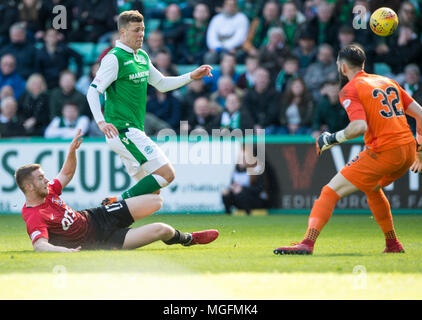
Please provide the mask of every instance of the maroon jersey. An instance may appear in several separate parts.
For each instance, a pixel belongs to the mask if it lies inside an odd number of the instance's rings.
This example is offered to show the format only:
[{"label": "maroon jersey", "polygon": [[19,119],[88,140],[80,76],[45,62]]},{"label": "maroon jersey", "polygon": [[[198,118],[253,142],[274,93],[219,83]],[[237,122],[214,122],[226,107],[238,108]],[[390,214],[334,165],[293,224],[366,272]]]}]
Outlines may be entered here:
[{"label": "maroon jersey", "polygon": [[55,179],[48,186],[49,192],[43,204],[33,207],[26,207],[26,203],[22,209],[22,215],[27,227],[27,231],[33,243],[40,238],[46,238],[52,245],[59,245],[72,248],[83,244],[92,233],[92,228],[87,213],[75,211],[64,203],[59,196],[62,191],[62,186],[59,180]]}]

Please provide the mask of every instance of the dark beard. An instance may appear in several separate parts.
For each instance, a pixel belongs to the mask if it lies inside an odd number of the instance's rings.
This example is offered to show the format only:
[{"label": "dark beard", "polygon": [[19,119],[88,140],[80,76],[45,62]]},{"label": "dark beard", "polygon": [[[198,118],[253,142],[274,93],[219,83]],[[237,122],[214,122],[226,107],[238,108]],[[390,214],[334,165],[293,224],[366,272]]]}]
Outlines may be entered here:
[{"label": "dark beard", "polygon": [[339,71],[340,85],[340,89],[342,89],[349,81],[349,79],[340,72]]}]

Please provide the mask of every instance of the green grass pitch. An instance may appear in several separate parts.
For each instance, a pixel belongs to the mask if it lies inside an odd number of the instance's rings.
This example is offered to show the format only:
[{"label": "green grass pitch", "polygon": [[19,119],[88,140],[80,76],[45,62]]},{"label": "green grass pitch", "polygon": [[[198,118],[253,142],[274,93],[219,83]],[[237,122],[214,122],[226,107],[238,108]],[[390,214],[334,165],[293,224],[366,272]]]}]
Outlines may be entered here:
[{"label": "green grass pitch", "polygon": [[395,215],[395,226],[400,239],[406,250],[405,254],[381,254],[384,247],[383,234],[375,222],[369,215],[337,215],[335,213],[320,236],[313,256],[277,256],[273,254],[273,248],[303,239],[308,215],[231,216],[217,215],[155,215],[138,222],[133,226],[160,221],[186,232],[216,227],[221,233],[215,242],[205,246],[183,247],[179,245],[167,246],[160,242],[132,251],[82,251],[78,253],[37,253],[33,251],[23,220],[19,215],[0,215],[0,299],[226,299],[422,299],[422,215]]}]

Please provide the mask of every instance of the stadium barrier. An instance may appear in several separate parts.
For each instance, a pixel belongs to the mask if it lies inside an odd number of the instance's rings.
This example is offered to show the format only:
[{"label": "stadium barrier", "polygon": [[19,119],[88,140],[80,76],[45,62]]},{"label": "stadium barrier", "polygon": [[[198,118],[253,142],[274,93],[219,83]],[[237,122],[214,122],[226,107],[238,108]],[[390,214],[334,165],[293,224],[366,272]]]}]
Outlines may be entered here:
[{"label": "stadium barrier", "polygon": [[[311,137],[293,136],[265,137],[265,173],[270,177],[270,192],[273,196],[273,207],[267,210],[253,212],[256,215],[286,213],[308,213],[323,186],[348,162],[352,160],[363,148],[362,139],[335,146],[318,158],[315,153],[314,141]],[[165,200],[160,213],[223,213],[223,205],[221,199],[221,191],[229,185],[240,147],[238,143],[227,141],[219,141],[217,148],[213,145],[214,139],[198,142],[186,141],[179,139],[158,143],[174,165],[176,172],[176,178],[171,185],[163,189],[161,194]],[[63,191],[63,200],[77,210],[98,206],[104,196],[120,194],[134,183],[128,175],[119,157],[107,147],[103,139],[85,138],[78,152],[78,168],[72,181]],[[22,165],[33,162],[41,164],[48,178],[55,178],[67,155],[69,140],[32,138],[30,139],[0,139],[0,213],[19,213],[25,199],[13,180],[13,175],[15,170]],[[421,176],[409,171],[400,179],[384,189],[394,213],[418,214],[422,213]],[[341,199],[337,205],[335,213],[369,213],[364,193],[359,192]]]}]

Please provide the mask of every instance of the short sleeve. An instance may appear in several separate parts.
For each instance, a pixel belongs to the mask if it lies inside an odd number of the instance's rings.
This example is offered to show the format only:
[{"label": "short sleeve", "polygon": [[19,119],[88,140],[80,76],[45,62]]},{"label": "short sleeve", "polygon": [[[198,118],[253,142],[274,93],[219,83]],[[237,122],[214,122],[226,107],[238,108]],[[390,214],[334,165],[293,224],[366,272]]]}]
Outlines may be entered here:
[{"label": "short sleeve", "polygon": [[94,79],[90,85],[98,90],[102,95],[106,89],[117,79],[118,71],[119,67],[118,66],[118,62],[117,58],[114,54],[108,53],[102,60],[99,68]]},{"label": "short sleeve", "polygon": [[57,179],[52,179],[54,180],[50,181],[49,186],[50,193],[55,193],[53,194],[60,195],[62,192],[62,188],[63,188],[59,180]]},{"label": "short sleeve", "polygon": [[40,238],[44,238],[49,239],[48,234],[48,230],[46,225],[37,215],[26,221],[27,227],[27,232],[33,244]]},{"label": "short sleeve", "polygon": [[366,114],[363,106],[359,98],[356,88],[351,84],[344,87],[340,92],[339,96],[340,102],[346,111],[348,115],[350,121],[361,120],[366,120]]},{"label": "short sleeve", "polygon": [[404,109],[406,111],[408,107],[414,100],[402,87],[398,87],[400,88],[400,92]]}]

